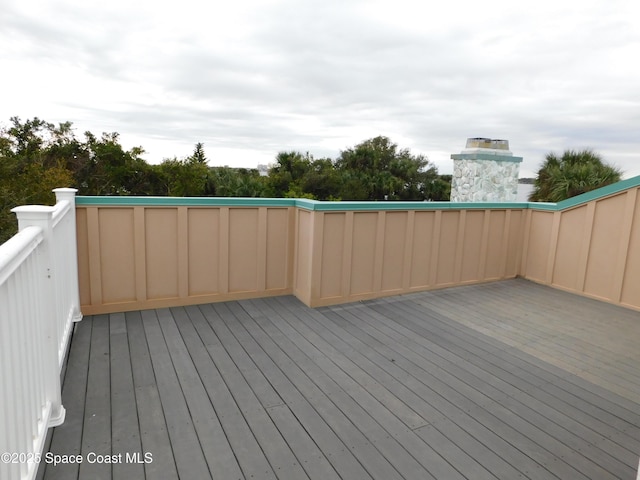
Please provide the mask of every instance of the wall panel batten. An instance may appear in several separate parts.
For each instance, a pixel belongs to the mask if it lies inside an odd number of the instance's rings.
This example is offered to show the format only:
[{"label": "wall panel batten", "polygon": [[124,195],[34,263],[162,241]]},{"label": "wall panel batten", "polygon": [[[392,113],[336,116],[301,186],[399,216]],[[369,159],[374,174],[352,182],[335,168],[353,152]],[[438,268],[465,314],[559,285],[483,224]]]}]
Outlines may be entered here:
[{"label": "wall panel batten", "polygon": [[461,279],[465,238],[465,232],[467,212],[466,210],[460,210],[458,213],[458,225],[455,237],[455,249],[454,260],[453,283],[459,283]]},{"label": "wall panel batten", "polygon": [[177,254],[178,266],[178,296],[181,298],[185,298],[189,296],[189,265],[188,212],[188,208],[185,206],[181,206],[177,208],[178,238],[178,250]]},{"label": "wall panel batten", "polygon": [[612,288],[616,271],[616,262],[618,257],[620,245],[620,237],[623,233],[626,200],[625,195],[617,195],[597,200],[594,222],[595,227],[592,232],[585,282],[584,293],[595,297],[612,301]]},{"label": "wall panel batten", "polygon": [[553,212],[553,219],[548,255],[545,272],[545,284],[551,284],[553,280],[553,273],[555,260],[556,256],[562,212]]},{"label": "wall panel batten", "polygon": [[625,265],[621,296],[621,304],[640,309],[640,194],[636,193],[636,200],[630,234],[628,251]]},{"label": "wall panel batten", "polygon": [[386,212],[383,228],[384,232],[383,237],[382,254],[383,260],[382,264],[381,285],[380,289],[375,291],[401,291],[403,283],[406,245],[407,217],[407,212],[402,211],[398,212]]},{"label": "wall panel batten", "polygon": [[596,203],[595,202],[591,202],[586,205],[585,219],[582,233],[580,251],[580,259],[578,263],[576,289],[581,292],[584,291],[585,285],[587,267],[593,229]]},{"label": "wall panel batten", "polygon": [[229,213],[229,286],[229,292],[243,292],[256,291],[257,287],[259,267],[258,253],[259,249],[258,244],[265,239],[260,237],[259,226],[259,208],[233,208]]},{"label": "wall panel batten", "polygon": [[143,302],[147,300],[146,263],[145,244],[146,246],[145,207],[134,207],[134,231],[135,253],[135,265],[136,287],[136,298],[138,302]]},{"label": "wall panel batten", "polygon": [[429,265],[430,266],[428,286],[437,285],[438,277],[439,261],[438,263],[440,248],[440,241],[442,229],[442,219],[443,215],[441,210],[437,210],[435,213],[435,218],[433,224],[431,247],[431,257]]},{"label": "wall panel batten", "polygon": [[324,212],[313,212],[311,220],[313,227],[311,239],[311,261],[310,283],[311,300],[321,298],[321,286],[322,264],[322,249],[324,230]]},{"label": "wall panel batten", "polygon": [[587,211],[585,205],[562,213],[562,220],[560,225],[556,250],[559,254],[556,255],[553,263],[552,284],[560,284],[574,290],[578,289],[579,277],[579,266],[581,246],[584,242],[584,228]]},{"label": "wall panel batten", "polygon": [[219,246],[220,250],[219,273],[219,291],[221,294],[225,294],[229,292],[229,219],[230,215],[229,211],[229,207],[221,207],[220,210],[219,233]]},{"label": "wall panel batten", "polygon": [[525,217],[523,233],[523,238],[521,243],[522,247],[521,248],[520,261],[518,267],[518,274],[527,277],[527,267],[529,255],[529,247],[531,231],[532,217],[532,210],[527,210],[524,215]]},{"label": "wall panel batten", "polygon": [[345,233],[343,245],[342,289],[342,295],[346,298],[350,297],[351,293],[351,274],[353,266],[352,252],[353,248],[354,211],[349,211],[345,213]]},{"label": "wall panel batten", "polygon": [[505,278],[507,275],[507,264],[510,252],[510,244],[511,214],[511,210],[506,209],[504,213],[504,217],[500,249],[502,254],[499,258],[498,274],[499,278]]},{"label": "wall panel batten", "polygon": [[382,280],[384,256],[384,247],[386,212],[380,211],[377,214],[376,225],[374,259],[373,258],[374,263],[373,280],[372,292],[378,292],[382,290]]},{"label": "wall panel batten", "polygon": [[412,270],[414,267],[411,260],[413,256],[413,251],[415,244],[414,240],[415,216],[415,210],[409,210],[407,216],[406,226],[404,234],[405,243],[404,245],[403,266],[402,289],[408,291],[411,286],[411,282]]},{"label": "wall panel batten", "polygon": [[627,261],[634,217],[638,189],[630,189],[625,195],[626,199],[619,238],[618,256],[615,260],[615,266],[612,285],[611,300],[617,303],[621,301]]},{"label": "wall panel batten", "polygon": [[98,211],[98,207],[87,208],[87,227],[89,246],[90,244],[89,253],[90,289],[91,305],[102,305],[102,283],[100,237],[100,229]]},{"label": "wall panel batten", "polygon": [[297,209],[293,208],[287,208],[288,216],[287,251],[287,263],[286,284],[286,288],[293,291],[294,283],[295,249],[296,233],[296,213]]},{"label": "wall panel batten", "polygon": [[152,299],[161,299],[173,297],[179,298],[179,272],[178,255],[179,251],[178,212],[178,207],[169,208],[146,208],[145,213],[145,250],[147,259],[146,264],[147,298]]},{"label": "wall panel batten", "polygon": [[265,226],[266,230],[265,234],[266,238],[264,254],[265,256],[265,279],[264,290],[287,288],[291,286],[289,273],[291,262],[291,243],[290,234],[292,229],[290,224],[291,220],[290,209],[274,208],[266,208]]},{"label": "wall panel batten", "polygon": [[265,292],[267,283],[267,248],[268,244],[267,227],[267,217],[268,211],[266,207],[262,207],[258,209],[258,220],[257,243],[257,259],[256,272],[257,276],[256,283],[256,290]]},{"label": "wall panel batten", "polygon": [[478,279],[485,279],[486,277],[487,258],[489,253],[489,239],[491,216],[491,210],[483,210],[482,234],[481,239],[480,253],[478,265]]}]

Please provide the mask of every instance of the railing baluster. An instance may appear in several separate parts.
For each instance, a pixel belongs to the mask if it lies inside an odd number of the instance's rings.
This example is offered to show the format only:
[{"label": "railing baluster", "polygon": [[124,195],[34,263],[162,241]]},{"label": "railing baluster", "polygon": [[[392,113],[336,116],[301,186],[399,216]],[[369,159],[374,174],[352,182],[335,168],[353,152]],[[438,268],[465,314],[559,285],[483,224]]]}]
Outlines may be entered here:
[{"label": "railing baluster", "polygon": [[[57,203],[55,207],[33,206],[18,207],[12,210],[18,217],[19,233],[0,247],[0,383],[3,387],[0,391],[0,452],[17,455],[18,460],[33,459],[35,454],[42,454],[47,429],[64,421],[65,411],[61,401],[60,373],[69,340],[73,322],[82,319],[79,304],[75,223],[75,189],[56,189]],[[0,480],[34,479],[38,466],[36,462],[0,462]]]}]

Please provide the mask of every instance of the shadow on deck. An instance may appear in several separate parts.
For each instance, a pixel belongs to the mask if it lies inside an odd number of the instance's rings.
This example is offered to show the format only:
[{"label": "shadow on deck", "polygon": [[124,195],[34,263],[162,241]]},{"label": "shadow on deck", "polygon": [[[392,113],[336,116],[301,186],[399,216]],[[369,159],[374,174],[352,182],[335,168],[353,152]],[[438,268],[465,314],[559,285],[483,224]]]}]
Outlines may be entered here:
[{"label": "shadow on deck", "polygon": [[[640,320],[638,313],[519,280],[512,280],[310,310],[291,296],[88,317],[76,326],[62,394],[68,420],[53,432],[50,454],[81,455],[82,463],[42,464],[45,479],[207,479],[470,479],[634,479],[640,453],[640,382],[639,359]],[[91,463],[102,458],[116,463]]]}]

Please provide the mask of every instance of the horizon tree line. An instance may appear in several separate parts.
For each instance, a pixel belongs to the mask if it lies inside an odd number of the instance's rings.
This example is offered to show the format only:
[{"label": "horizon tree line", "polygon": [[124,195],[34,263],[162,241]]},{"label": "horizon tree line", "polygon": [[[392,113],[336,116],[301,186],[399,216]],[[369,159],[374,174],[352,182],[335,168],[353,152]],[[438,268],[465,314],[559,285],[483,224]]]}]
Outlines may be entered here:
[{"label": "horizon tree line", "polygon": [[[25,121],[15,116],[10,118],[10,126],[0,129],[0,244],[16,232],[16,221],[10,209],[21,204],[53,204],[52,188],[64,186],[77,188],[79,195],[123,195],[311,198],[319,200],[414,201],[448,201],[450,196],[451,175],[440,175],[436,167],[423,155],[415,155],[383,136],[371,138],[341,152],[337,158],[316,158],[307,152],[282,151],[277,154],[265,177],[256,169],[209,166],[202,142],[196,143],[192,154],[185,158],[166,158],[159,164],[149,164],[143,157],[145,151],[141,146],[126,150],[120,145],[118,132],[104,133],[99,137],[88,131],[80,139],[75,136],[71,122],[52,124],[36,117]],[[535,201],[557,201],[620,180],[620,171],[605,164],[600,156],[589,150],[579,152],[567,151],[561,158],[550,152],[538,174],[530,200]]]}]

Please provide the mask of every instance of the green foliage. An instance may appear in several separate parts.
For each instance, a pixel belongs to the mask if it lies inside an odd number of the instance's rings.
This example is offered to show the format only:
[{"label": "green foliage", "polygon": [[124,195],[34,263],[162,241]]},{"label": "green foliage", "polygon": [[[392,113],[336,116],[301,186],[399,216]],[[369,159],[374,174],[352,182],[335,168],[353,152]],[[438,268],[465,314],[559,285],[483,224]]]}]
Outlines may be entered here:
[{"label": "green foliage", "polygon": [[304,191],[301,185],[305,176],[310,171],[311,167],[312,157],[308,154],[304,155],[298,152],[291,151],[289,152],[279,152],[276,157],[276,163],[269,169],[268,180],[269,187],[276,197],[285,197],[287,192],[299,190]]},{"label": "green foliage", "polygon": [[138,195],[161,194],[162,180],[159,170],[151,166],[140,156],[145,152],[141,147],[135,147],[129,151],[125,151],[119,142],[119,134],[115,132],[111,133],[103,133],[99,139],[90,132],[85,132],[85,142],[80,147],[74,158],[74,175],[80,195]]},{"label": "green foliage", "polygon": [[209,167],[202,142],[196,144],[192,155],[183,159],[167,158],[159,165],[150,165],[142,157],[145,151],[139,146],[127,151],[121,146],[118,132],[104,133],[99,137],[87,131],[82,139],[76,138],[70,121],[54,125],[36,117],[23,122],[19,117],[11,117],[9,127],[0,130],[0,243],[6,240],[16,232],[16,219],[9,209],[22,204],[50,204],[54,202],[53,188],[67,186],[78,188],[80,195],[148,195],[246,197],[289,197],[336,201],[343,200],[448,200],[450,189],[450,176],[440,176],[423,155],[414,156],[407,149],[400,149],[386,137],[372,138],[344,151],[336,161],[327,158],[314,159],[311,154],[292,151],[279,153],[266,178],[254,169]]},{"label": "green foliage", "polygon": [[199,196],[203,195],[207,184],[208,166],[191,157],[180,161],[176,158],[164,160],[159,166],[159,170],[161,181],[163,188],[162,194],[170,196]]},{"label": "green foliage", "polygon": [[452,175],[439,175],[435,178],[431,179],[431,181],[425,185],[425,198],[432,201],[449,201],[451,192]]},{"label": "green foliage", "polygon": [[228,167],[211,167],[209,171],[206,190],[206,195],[210,196],[225,197],[263,197],[268,196],[268,187],[265,180],[256,169],[236,169]]},{"label": "green foliage", "polygon": [[529,198],[530,201],[549,202],[558,202],[566,199],[619,181],[621,177],[621,170],[604,163],[601,156],[588,149],[579,151],[566,150],[560,158],[553,153],[547,154],[544,163],[538,172],[538,175],[534,182],[534,189]]},{"label": "green foliage", "polygon": [[10,209],[18,205],[35,204],[51,205],[55,203],[55,196],[51,190],[60,187],[69,187],[73,185],[73,178],[70,172],[61,166],[46,168],[38,164],[30,164],[17,171],[7,159],[3,157],[0,161],[3,166],[0,170],[0,244],[9,239],[17,230],[17,222]]},{"label": "green foliage", "polygon": [[54,128],[53,124],[45,122],[36,117],[32,120],[28,120],[21,124],[20,117],[11,117],[10,121],[12,125],[8,130],[8,138],[12,146],[15,157],[23,160],[32,159],[40,155],[46,140],[45,135]]},{"label": "green foliage", "polygon": [[336,163],[337,168],[342,174],[344,182],[340,197],[346,200],[437,200],[433,196],[441,197],[443,188],[434,184],[438,178],[437,170],[434,166],[429,167],[427,158],[422,155],[413,156],[408,149],[400,149],[386,137],[380,136],[365,141],[352,148],[342,152]]},{"label": "green foliage", "polygon": [[272,195],[277,197],[300,198],[307,198],[319,200],[325,200],[338,197],[341,192],[343,181],[340,173],[336,168],[332,160],[326,158],[320,159],[314,159],[312,155],[292,151],[290,152],[280,152],[276,158],[276,162],[269,171],[268,184]]},{"label": "green foliage", "polygon": [[0,244],[9,239],[17,230],[17,221],[10,211],[14,206],[29,204],[53,204],[55,197],[51,190],[57,187],[71,187],[74,182],[72,173],[65,167],[65,162],[59,158],[49,154],[49,150],[58,142],[61,134],[64,130],[63,126],[58,128],[37,118],[22,123],[18,117],[11,117],[11,126],[7,129],[0,130]]},{"label": "green foliage", "polygon": [[195,163],[203,164],[207,164],[207,159],[204,152],[204,144],[200,142],[198,142],[195,146],[194,152],[190,158],[191,161]]}]

